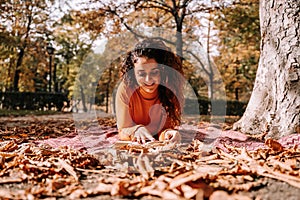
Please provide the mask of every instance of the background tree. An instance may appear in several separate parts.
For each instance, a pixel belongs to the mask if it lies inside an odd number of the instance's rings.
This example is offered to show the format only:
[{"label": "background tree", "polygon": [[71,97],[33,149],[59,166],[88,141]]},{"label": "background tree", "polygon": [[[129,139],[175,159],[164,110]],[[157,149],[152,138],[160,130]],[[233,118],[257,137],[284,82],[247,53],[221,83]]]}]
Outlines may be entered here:
[{"label": "background tree", "polygon": [[136,39],[134,35],[129,32],[125,32],[118,34],[116,34],[112,37],[107,39],[105,46],[105,50],[103,52],[100,56],[101,56],[100,60],[98,61],[100,69],[99,74],[98,72],[99,78],[97,90],[97,94],[96,94],[99,98],[103,98],[101,102],[99,102],[101,106],[105,106],[104,111],[114,113],[114,95],[118,85],[120,81],[120,76],[119,71],[121,63],[128,50],[132,48],[138,40]]},{"label": "background tree", "polygon": [[258,64],[259,54],[260,35],[259,14],[259,0],[240,0],[240,1],[228,6],[223,7],[215,12],[214,24],[218,32],[218,39],[219,43],[217,44],[219,55],[214,59],[224,79],[223,79],[226,86],[227,97],[232,100],[243,101],[248,102],[252,90]]},{"label": "background tree", "polygon": [[[143,27],[159,27],[163,30],[171,30],[164,35],[159,35],[160,38],[164,39],[169,46],[173,46],[178,55],[185,57],[191,57],[186,53],[191,51],[187,50],[189,45],[188,40],[196,39],[197,37],[193,35],[203,27],[201,20],[206,17],[204,14],[209,13],[216,9],[218,9],[219,1],[196,1],[180,0],[142,1],[133,0],[120,3],[114,1],[102,2],[99,7],[99,11],[108,13],[109,17],[108,22],[114,22],[115,27],[119,27],[118,30],[127,29],[137,37],[153,37],[153,35],[149,35],[149,31]],[[214,76],[216,75],[212,70],[209,62],[204,62],[200,60],[204,57],[194,57],[199,55],[195,54],[192,54],[192,58],[201,62],[193,62],[198,68],[202,68],[201,72],[201,76],[206,76],[206,81],[210,92],[206,95],[210,98],[214,98],[213,92],[218,90],[212,89]],[[187,78],[191,83],[195,84],[194,88],[196,93],[200,93],[199,92],[196,86],[202,78],[192,76]],[[185,67],[185,74],[193,74],[195,67],[191,68]],[[198,40],[196,49],[204,48]],[[205,54],[205,60],[209,59],[209,54]],[[184,37],[193,37],[191,38],[182,38]],[[191,64],[190,62],[187,66]]]},{"label": "background tree", "polygon": [[198,22],[198,19],[193,15],[197,13],[215,9],[216,4],[211,3],[207,3],[207,1],[173,0],[146,0],[148,1],[140,0],[131,0],[124,3],[119,3],[115,1],[109,1],[103,2],[99,9],[108,13],[109,13],[112,18],[115,19],[115,25],[123,25],[130,31],[137,36],[144,36],[139,34],[136,30],[144,26],[149,26],[150,23],[152,27],[153,26],[158,26],[162,28],[169,28],[174,30],[174,34],[175,38],[173,41],[169,40],[165,41],[176,46],[176,52],[178,55],[182,55],[182,50],[183,44],[182,33],[187,32],[193,30],[194,24]]},{"label": "background tree", "polygon": [[299,55],[300,49],[299,43],[300,37],[299,31],[300,27],[299,0],[293,0],[288,1],[280,0],[274,1],[264,0],[260,0],[260,7],[261,41],[261,53],[257,75],[255,80],[254,89],[247,107],[246,111],[243,116],[235,125],[235,129],[239,129],[243,132],[253,134],[267,133],[267,136],[277,138],[297,132],[299,132],[300,124],[300,59]]},{"label": "background tree", "polygon": [[[63,87],[69,92],[69,98],[73,97],[77,100],[81,100],[84,112],[88,110],[86,103],[89,101],[91,95],[89,91],[91,86],[93,87],[92,83],[96,81],[97,75],[98,65],[94,63],[92,48],[96,39],[99,37],[103,27],[103,18],[88,11],[84,12],[74,10],[63,16],[55,25],[55,29],[54,36],[58,50],[57,55],[60,55],[62,60],[60,63],[62,69],[64,69],[64,73],[66,76]],[[87,62],[87,59],[91,59],[91,62]]]},{"label": "background tree", "polygon": [[7,91],[12,85],[12,69],[15,62],[15,58],[11,53],[16,45],[15,42],[12,37],[10,37],[8,33],[5,31],[3,27],[1,27],[0,38],[0,74],[1,78],[0,83],[0,91]]},{"label": "background tree", "polygon": [[[8,41],[1,40],[1,46],[9,47],[10,51],[10,56],[5,60],[9,63],[8,65],[9,77],[5,80],[12,80],[11,89],[15,91],[19,91],[19,85],[22,85],[21,91],[34,90],[32,81],[28,81],[38,74],[42,76],[45,60],[45,49],[45,42],[44,41],[49,31],[46,26],[46,22],[49,18],[49,7],[53,1],[24,1],[18,0],[16,1],[8,1],[2,2],[0,7],[1,11],[0,18],[1,29]],[[33,61],[34,65],[29,62]],[[21,80],[22,84],[18,84]]]}]

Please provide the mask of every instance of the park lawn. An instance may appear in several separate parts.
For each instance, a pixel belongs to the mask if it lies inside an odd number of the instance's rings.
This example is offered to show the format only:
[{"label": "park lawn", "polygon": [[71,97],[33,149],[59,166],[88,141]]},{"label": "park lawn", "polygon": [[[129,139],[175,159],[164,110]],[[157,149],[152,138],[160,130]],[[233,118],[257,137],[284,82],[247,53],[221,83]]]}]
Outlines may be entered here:
[{"label": "park lawn", "polygon": [[52,110],[48,111],[50,110],[41,111],[43,110],[12,110],[0,109],[0,117],[7,117],[14,116],[12,117],[25,116],[32,115],[36,116],[45,115],[49,115],[58,114],[62,112]]}]

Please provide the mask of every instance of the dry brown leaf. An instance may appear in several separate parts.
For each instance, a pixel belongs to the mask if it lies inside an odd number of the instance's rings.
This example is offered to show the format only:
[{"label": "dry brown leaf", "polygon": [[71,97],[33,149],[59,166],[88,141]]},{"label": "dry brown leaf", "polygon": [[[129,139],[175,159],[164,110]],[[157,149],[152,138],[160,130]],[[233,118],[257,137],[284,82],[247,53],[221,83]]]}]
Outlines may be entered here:
[{"label": "dry brown leaf", "polygon": [[196,196],[196,193],[197,195],[199,189],[192,188],[191,186],[184,184],[182,186],[181,184],[181,189],[183,193],[183,195],[186,199],[190,199],[195,196]]},{"label": "dry brown leaf", "polygon": [[[221,186],[225,190],[234,192],[239,190],[245,191],[264,183],[266,177],[286,182],[292,186],[299,187],[300,151],[298,147],[290,149],[283,149],[270,139],[268,149],[259,149],[251,152],[232,146],[228,146],[228,151],[224,152],[221,150],[202,153],[200,146],[204,144],[193,140],[192,147],[185,150],[175,148],[162,143],[151,143],[144,145],[126,144],[122,150],[116,149],[122,153],[121,157],[106,153],[93,157],[70,148],[63,148],[57,149],[16,142],[21,140],[0,141],[0,156],[3,155],[0,176],[0,180],[5,184],[9,182],[22,182],[18,174],[12,175],[13,169],[22,171],[29,183],[37,186],[27,189],[27,194],[24,189],[14,193],[7,190],[7,198],[23,199],[30,198],[34,199],[44,195],[53,198],[57,197],[75,199],[100,195],[123,196],[134,196],[138,198],[145,196],[154,196],[163,199],[215,199],[219,192],[213,192]],[[2,138],[9,138],[14,133],[16,138],[33,137],[56,137],[69,131],[74,131],[74,124],[65,126],[62,122],[58,125],[53,121],[49,121],[42,125],[36,121],[28,128],[20,127],[16,128],[0,129]],[[235,194],[229,195],[226,191],[220,199],[247,199],[247,197]],[[96,181],[92,187],[83,187],[83,183]],[[111,125],[116,122],[105,120],[100,121]],[[137,168],[139,173],[134,170],[132,160]],[[0,190],[0,195],[4,191]],[[57,162],[58,158],[62,161]]]},{"label": "dry brown leaf", "polygon": [[154,175],[154,170],[150,163],[150,161],[146,154],[144,156],[142,152],[138,157],[137,159],[134,159],[134,165],[137,170],[142,176],[145,180],[147,180]]},{"label": "dry brown leaf", "polygon": [[247,196],[236,194],[229,195],[228,193],[224,191],[218,190],[219,191],[215,191],[210,197],[209,200],[222,200],[220,199],[225,200],[251,200],[253,199]]},{"label": "dry brown leaf", "polygon": [[283,146],[278,142],[270,138],[268,138],[265,142],[266,145],[273,150],[277,152],[280,151],[280,152],[283,151]]},{"label": "dry brown leaf", "polygon": [[89,188],[87,191],[87,192],[89,195],[104,194],[108,193],[110,194],[112,190],[113,186],[113,184],[109,184],[101,183],[102,182],[98,183],[97,187],[95,188]]},{"label": "dry brown leaf", "polygon": [[80,180],[79,179],[76,172],[75,172],[74,168],[65,161],[59,158],[58,159],[58,160],[61,165],[69,174],[73,176],[76,181]]}]

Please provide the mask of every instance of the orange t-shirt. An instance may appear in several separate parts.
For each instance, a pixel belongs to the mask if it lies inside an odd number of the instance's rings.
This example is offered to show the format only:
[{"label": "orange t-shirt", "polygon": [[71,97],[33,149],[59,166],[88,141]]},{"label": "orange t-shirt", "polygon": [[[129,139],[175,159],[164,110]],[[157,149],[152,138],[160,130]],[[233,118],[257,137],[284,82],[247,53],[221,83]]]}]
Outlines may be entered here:
[{"label": "orange t-shirt", "polygon": [[154,137],[157,138],[163,130],[170,128],[170,121],[167,117],[167,113],[161,104],[158,96],[158,92],[153,93],[149,94],[139,87],[135,88],[131,88],[126,86],[122,81],[118,88],[116,96],[116,113],[117,123],[119,134],[121,140],[129,140],[132,133],[141,125],[145,126]]}]

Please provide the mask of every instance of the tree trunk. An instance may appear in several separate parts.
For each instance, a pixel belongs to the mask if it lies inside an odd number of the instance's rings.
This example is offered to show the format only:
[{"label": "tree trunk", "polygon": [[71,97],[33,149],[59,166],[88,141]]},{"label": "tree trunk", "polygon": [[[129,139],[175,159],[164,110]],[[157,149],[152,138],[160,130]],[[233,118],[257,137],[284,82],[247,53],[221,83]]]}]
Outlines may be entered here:
[{"label": "tree trunk", "polygon": [[13,91],[18,92],[19,90],[19,85],[18,87],[20,77],[20,73],[21,73],[20,67],[21,67],[24,55],[24,49],[26,48],[21,48],[19,53],[18,55],[18,59],[16,64],[16,68],[14,73],[13,86]]},{"label": "tree trunk", "polygon": [[19,82],[21,70],[20,68],[22,64],[25,53],[25,50],[27,46],[27,40],[29,36],[30,30],[31,30],[32,16],[30,15],[28,15],[28,20],[26,32],[24,39],[24,43],[23,44],[21,48],[20,46],[20,51],[18,55],[18,58],[14,75],[13,90],[17,92],[19,91]]},{"label": "tree trunk", "polygon": [[[183,57],[183,42],[181,29],[178,30],[177,28],[176,37],[176,54],[180,56],[181,60]],[[179,31],[181,32],[178,32]]]},{"label": "tree trunk", "polygon": [[109,111],[109,103],[110,89],[110,84],[112,80],[111,81],[112,77],[111,79],[112,73],[112,69],[110,65],[109,70],[109,72],[108,79],[106,87],[106,113],[110,112]]},{"label": "tree trunk", "polygon": [[260,0],[260,20],[262,41],[261,42],[261,54],[254,87],[253,92],[244,115],[238,122],[234,124],[234,128],[243,132],[251,134],[259,134],[267,131],[267,137],[277,138],[297,132],[300,126],[300,54],[299,56],[300,49],[299,45],[300,37],[300,25],[299,0]]},{"label": "tree trunk", "polygon": [[81,84],[80,87],[80,91],[83,108],[83,111],[86,112],[88,111],[86,104],[86,101],[83,87],[82,86]]}]

